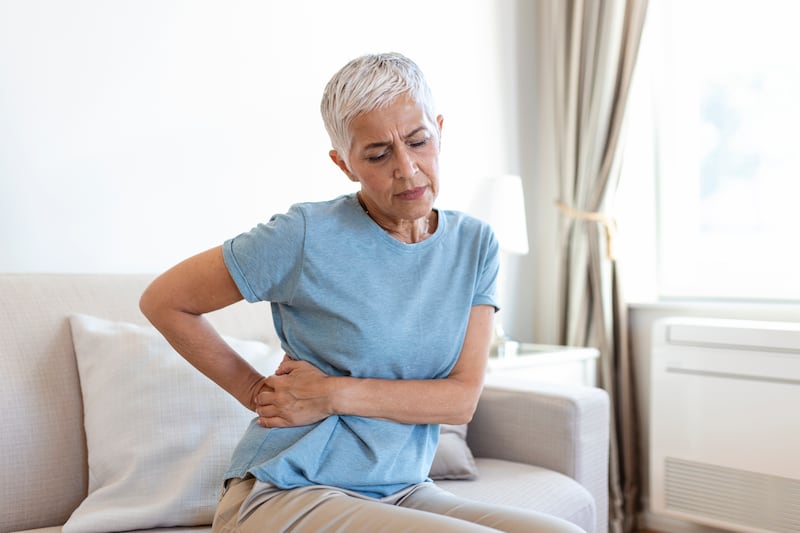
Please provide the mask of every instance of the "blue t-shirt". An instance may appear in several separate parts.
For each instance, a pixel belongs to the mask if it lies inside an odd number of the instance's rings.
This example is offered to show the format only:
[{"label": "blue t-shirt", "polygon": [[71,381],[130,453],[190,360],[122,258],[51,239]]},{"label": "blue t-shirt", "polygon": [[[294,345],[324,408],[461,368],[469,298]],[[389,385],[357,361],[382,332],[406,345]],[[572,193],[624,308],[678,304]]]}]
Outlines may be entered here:
[{"label": "blue t-shirt", "polygon": [[[362,209],[354,193],[325,202],[300,204],[224,244],[223,251],[226,265],[246,301],[271,301],[274,324],[284,350],[293,358],[310,362],[328,375],[393,379],[440,379],[448,376],[460,354],[472,305],[495,305],[495,286],[498,269],[498,245],[489,225],[459,212],[439,210],[437,230],[427,240],[408,245],[389,236]],[[235,451],[227,477],[242,477],[249,472],[260,480],[284,489],[310,485],[332,485],[375,497],[386,496],[426,480],[438,442],[439,425],[406,424],[342,414],[304,427],[265,429],[252,422]]]}]

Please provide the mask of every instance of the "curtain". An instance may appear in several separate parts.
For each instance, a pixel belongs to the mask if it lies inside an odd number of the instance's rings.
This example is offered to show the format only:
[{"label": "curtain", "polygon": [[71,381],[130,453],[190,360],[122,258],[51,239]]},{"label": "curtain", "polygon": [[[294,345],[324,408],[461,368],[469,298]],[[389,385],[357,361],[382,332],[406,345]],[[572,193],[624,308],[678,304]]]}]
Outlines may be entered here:
[{"label": "curtain", "polygon": [[543,61],[541,73],[551,99],[546,105],[552,114],[552,150],[559,197],[555,207],[562,213],[559,226],[560,250],[559,319],[560,343],[599,348],[598,385],[609,393],[612,409],[609,466],[609,531],[616,533],[629,532],[635,529],[640,487],[637,417],[629,346],[626,309],[619,280],[619,265],[614,254],[615,223],[613,217],[614,200],[620,173],[625,107],[647,7],[647,0],[549,0],[539,3]]}]

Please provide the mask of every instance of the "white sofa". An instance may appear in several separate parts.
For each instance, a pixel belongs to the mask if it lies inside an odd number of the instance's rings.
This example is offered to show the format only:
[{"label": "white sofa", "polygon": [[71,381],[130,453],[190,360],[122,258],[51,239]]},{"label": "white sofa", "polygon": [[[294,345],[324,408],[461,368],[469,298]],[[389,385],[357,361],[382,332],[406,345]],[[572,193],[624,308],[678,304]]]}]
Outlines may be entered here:
[{"label": "white sofa", "polygon": [[[89,490],[103,474],[90,468],[98,443],[87,442],[86,416],[91,406],[83,406],[89,378],[79,373],[69,316],[78,313],[112,321],[147,325],[138,308],[138,297],[151,278],[145,275],[55,274],[0,274],[0,404],[3,410],[0,451],[0,533],[27,530],[58,532],[85,499]],[[607,394],[596,388],[543,385],[512,388],[494,384],[486,387],[468,433],[468,443],[476,459],[478,479],[438,481],[447,489],[464,496],[548,512],[571,521],[591,533],[607,532],[607,471],[609,411]],[[278,350],[268,305],[239,303],[210,317],[224,335],[261,341]],[[150,524],[153,531],[209,531],[207,510],[184,524]],[[122,433],[104,443],[114,451],[129,452],[135,448]],[[146,404],[145,399],[119,397],[120,406]],[[163,499],[161,483],[154,483],[151,498]],[[135,495],[139,500],[149,498],[150,491]],[[136,457],[122,462],[137,465]],[[191,504],[178,501],[174,507]]]}]

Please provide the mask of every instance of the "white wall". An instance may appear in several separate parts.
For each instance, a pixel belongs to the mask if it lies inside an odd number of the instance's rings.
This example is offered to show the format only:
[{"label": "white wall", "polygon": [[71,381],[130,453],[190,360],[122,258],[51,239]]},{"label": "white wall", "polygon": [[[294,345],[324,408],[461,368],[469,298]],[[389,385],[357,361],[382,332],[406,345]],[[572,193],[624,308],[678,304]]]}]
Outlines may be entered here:
[{"label": "white wall", "polygon": [[211,247],[298,201],[322,199],[353,190],[353,186],[328,159],[329,143],[317,109],[325,82],[343,63],[361,53],[395,50],[414,58],[427,74],[445,120],[442,159],[444,174],[439,207],[464,208],[472,182],[485,175],[517,172],[516,138],[512,127],[516,106],[508,74],[515,71],[514,57],[505,55],[514,38],[510,2],[409,0],[400,4],[365,0],[313,1],[197,1],[151,0],[122,1],[0,0],[0,271],[158,272],[190,254]]}]

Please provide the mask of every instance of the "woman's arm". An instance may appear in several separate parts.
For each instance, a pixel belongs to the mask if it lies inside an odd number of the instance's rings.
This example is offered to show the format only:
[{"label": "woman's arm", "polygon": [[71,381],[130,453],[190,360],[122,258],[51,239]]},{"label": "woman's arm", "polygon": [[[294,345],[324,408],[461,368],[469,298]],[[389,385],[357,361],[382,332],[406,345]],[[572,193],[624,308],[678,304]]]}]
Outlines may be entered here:
[{"label": "woman's arm", "polygon": [[472,306],[462,350],[455,366],[447,378],[431,380],[393,380],[327,376],[309,363],[285,359],[276,374],[266,379],[264,389],[257,396],[259,423],[266,427],[290,427],[311,424],[332,414],[353,415],[384,419],[402,423],[441,423],[458,424],[470,421],[477,405],[485,374],[495,310],[491,305]]},{"label": "woman's arm", "polygon": [[231,348],[202,315],[235,303],[242,298],[224,263],[221,247],[217,247],[185,260],[154,280],[145,291],[140,300],[140,307],[143,313],[177,351],[196,368],[232,395],[247,408],[254,410],[256,395],[263,385],[265,378]]}]

